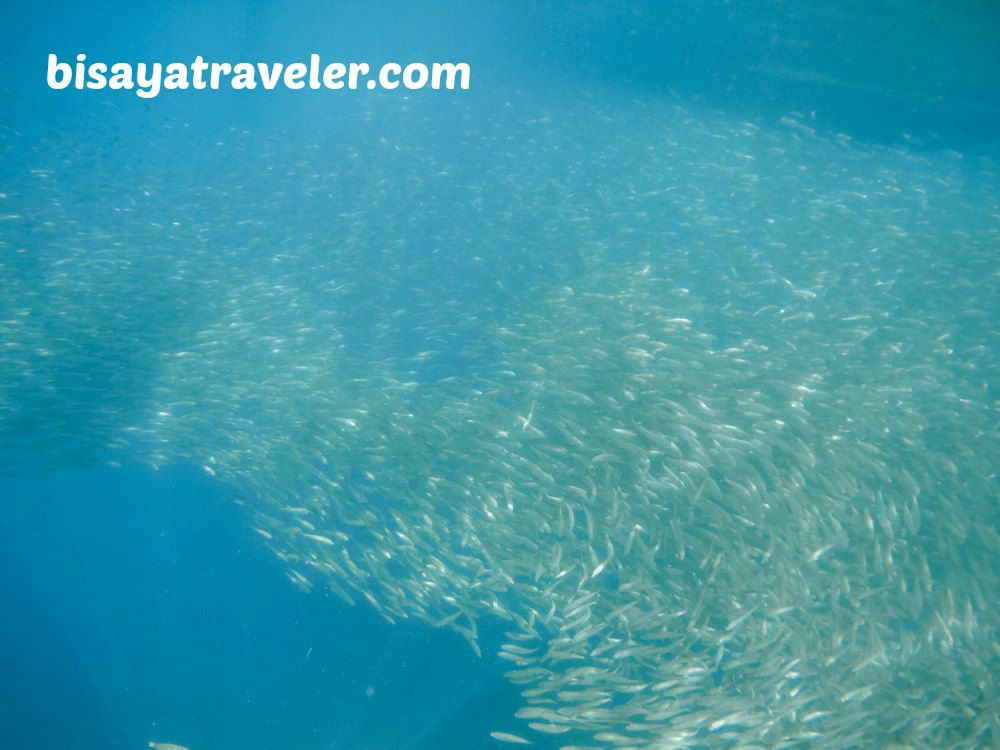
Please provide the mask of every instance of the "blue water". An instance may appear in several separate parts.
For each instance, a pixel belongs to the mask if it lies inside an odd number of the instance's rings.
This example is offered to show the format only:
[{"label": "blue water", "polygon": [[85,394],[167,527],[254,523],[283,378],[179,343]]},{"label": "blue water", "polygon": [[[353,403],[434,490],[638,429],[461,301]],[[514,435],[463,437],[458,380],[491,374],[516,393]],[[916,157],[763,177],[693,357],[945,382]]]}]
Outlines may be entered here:
[{"label": "blue water", "polygon": [[102,469],[66,472],[49,480],[4,481],[4,513],[1,520],[4,617],[0,621],[0,663],[4,664],[2,741],[4,748],[136,748],[155,738],[200,747],[389,747],[481,746],[489,732],[509,721],[517,695],[500,675],[504,668],[493,656],[501,641],[495,626],[485,622],[483,659],[478,659],[457,635],[412,621],[392,626],[367,607],[351,607],[334,597],[300,592],[290,586],[277,559],[261,545],[232,496],[202,475],[176,468],[159,472]]},{"label": "blue water", "polygon": [[[721,110],[734,120],[773,121],[789,113],[824,134],[840,133],[875,147],[905,147],[936,159],[948,151],[996,156],[1000,138],[1000,14],[995,3],[822,3],[631,2],[465,3],[198,3],[9,3],[0,14],[0,127],[18,136],[6,139],[0,178],[45,164],[53,141],[100,167],[65,177],[59,194],[80,203],[37,206],[56,220],[100,203],[110,235],[129,223],[125,213],[136,208],[147,222],[207,224],[222,210],[230,223],[213,234],[237,247],[246,239],[268,248],[287,239],[336,242],[324,200],[281,183],[282,160],[325,128],[323,148],[355,148],[364,160],[381,158],[379,139],[446,152],[449,142],[496,136],[475,127],[508,105],[595,98],[680,102]],[[193,749],[490,748],[492,730],[518,732],[519,689],[501,676],[511,666],[496,657],[506,625],[480,622],[480,659],[457,634],[410,619],[391,625],[363,602],[354,608],[320,590],[306,595],[289,584],[283,564],[261,544],[239,495],[194,466],[108,467],[84,445],[78,458],[63,444],[52,471],[0,480],[0,748],[140,749],[150,740],[180,743]],[[340,59],[467,60],[474,71],[470,94],[415,92],[413,115],[401,97],[378,103],[382,116],[368,119],[366,94],[169,93],[147,102],[129,93],[46,91],[43,65],[48,51],[67,59],[84,50],[94,60],[283,59],[320,51]],[[384,310],[420,306],[408,269],[439,250],[430,208],[448,210],[466,230],[449,271],[462,280],[467,308],[500,316],[518,303],[522,283],[549,273],[546,257],[533,251],[549,210],[526,207],[500,224],[486,221],[505,210],[501,201],[473,206],[461,190],[432,192],[433,206],[418,203],[420,192],[401,188],[386,195],[387,206],[414,204],[403,228],[372,223],[364,240],[375,246],[402,233],[412,238],[394,257],[402,268],[352,288],[358,302],[385,297]],[[470,334],[451,307],[405,317],[392,329],[361,303],[343,337],[354,350],[405,357],[435,346],[442,354],[411,377],[431,383],[470,368],[462,352]],[[269,138],[282,142],[268,177],[291,198],[269,207],[267,228],[240,230],[269,183],[242,205],[235,191],[203,205],[177,205],[191,185],[252,183],[241,161]],[[165,283],[151,318],[186,314]],[[60,397],[78,406],[91,397],[85,388],[74,396],[73,372],[60,382]],[[679,209],[671,218],[677,245],[694,232]],[[137,207],[135,187],[156,179],[158,194]],[[567,151],[594,136],[566,123]],[[145,362],[114,368],[116,376],[146,377]],[[449,97],[462,97],[463,120],[451,120]],[[475,175],[480,165],[456,158],[449,167]],[[425,283],[450,293],[449,279],[424,278]],[[240,131],[254,132],[255,148],[240,147]],[[342,272],[333,259],[316,284]],[[735,342],[721,329],[714,333],[719,349]]]}]

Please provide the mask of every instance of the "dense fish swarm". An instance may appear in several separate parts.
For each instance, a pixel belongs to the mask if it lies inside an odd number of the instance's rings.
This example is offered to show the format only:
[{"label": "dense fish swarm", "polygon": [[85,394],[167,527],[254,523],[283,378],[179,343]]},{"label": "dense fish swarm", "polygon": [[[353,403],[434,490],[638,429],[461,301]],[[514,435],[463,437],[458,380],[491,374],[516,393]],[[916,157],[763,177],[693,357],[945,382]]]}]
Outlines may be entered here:
[{"label": "dense fish swarm", "polygon": [[[495,740],[615,748],[981,748],[1000,744],[998,409],[996,388],[1000,210],[994,165],[953,154],[920,155],[816,135],[797,118],[760,126],[678,106],[584,103],[569,111],[448,112],[433,119],[415,103],[376,102],[368,133],[301,152],[284,142],[235,133],[211,179],[86,174],[93,193],[73,203],[87,168],[66,146],[11,166],[2,206],[0,424],[9,473],[96,461],[192,462],[244,493],[256,529],[300,587],[324,586],[351,602],[365,600],[390,619],[415,616],[459,631],[476,647],[476,621],[491,614],[509,620],[508,678],[524,688],[520,730],[493,732]],[[126,179],[130,194],[101,189],[101,180]]]}]

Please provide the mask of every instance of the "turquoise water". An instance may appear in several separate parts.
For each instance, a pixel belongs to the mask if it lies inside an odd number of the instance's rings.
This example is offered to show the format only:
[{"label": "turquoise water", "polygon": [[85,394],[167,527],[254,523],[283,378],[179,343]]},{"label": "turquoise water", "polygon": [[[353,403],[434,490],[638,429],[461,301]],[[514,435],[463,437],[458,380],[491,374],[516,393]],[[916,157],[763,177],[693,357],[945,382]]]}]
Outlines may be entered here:
[{"label": "turquoise water", "polygon": [[[699,3],[440,4],[412,8],[399,4],[174,4],[158,8],[17,6],[3,10],[0,199],[0,527],[4,613],[0,620],[0,745],[12,747],[134,748],[153,740],[200,748],[491,748],[526,739],[538,747],[995,747],[1000,740],[997,434],[1000,18],[990,3],[798,5]],[[469,61],[471,91],[164,92],[148,101],[128,92],[46,89],[47,53],[98,60],[283,59]]]}]

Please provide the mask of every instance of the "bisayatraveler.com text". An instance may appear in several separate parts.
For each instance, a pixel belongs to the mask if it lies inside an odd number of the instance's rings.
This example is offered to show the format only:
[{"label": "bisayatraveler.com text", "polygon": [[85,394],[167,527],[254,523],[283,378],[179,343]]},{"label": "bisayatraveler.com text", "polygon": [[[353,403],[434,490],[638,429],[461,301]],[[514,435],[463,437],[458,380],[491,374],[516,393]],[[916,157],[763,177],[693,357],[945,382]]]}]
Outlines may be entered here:
[{"label": "bisayatraveler.com text", "polygon": [[322,62],[319,54],[310,54],[308,62],[236,62],[206,62],[202,56],[195,57],[193,62],[145,63],[87,61],[87,55],[80,53],[73,63],[61,61],[55,53],[48,56],[47,83],[53,89],[99,90],[104,89],[131,91],[144,98],[154,98],[164,91],[187,90],[219,90],[225,88],[236,90],[274,89],[381,90],[455,89],[469,90],[471,71],[469,63],[384,63],[375,68],[364,62]]}]

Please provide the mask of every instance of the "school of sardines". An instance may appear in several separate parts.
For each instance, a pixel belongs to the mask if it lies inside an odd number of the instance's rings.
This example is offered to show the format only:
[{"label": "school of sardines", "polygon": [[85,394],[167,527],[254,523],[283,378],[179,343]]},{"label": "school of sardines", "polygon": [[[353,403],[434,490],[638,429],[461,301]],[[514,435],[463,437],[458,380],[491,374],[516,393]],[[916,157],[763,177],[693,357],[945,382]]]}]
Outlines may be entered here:
[{"label": "school of sardines", "polygon": [[[194,463],[240,492],[257,534],[285,563],[293,585],[326,589],[394,619],[416,617],[460,632],[477,651],[477,623],[490,616],[508,621],[508,678],[522,689],[523,705],[495,741],[568,748],[980,748],[1000,745],[998,329],[1000,310],[1000,193],[995,163],[954,153],[873,147],[813,131],[802,116],[751,124],[692,107],[634,102],[514,103],[497,113],[373,99],[351,139],[328,121],[297,141],[233,131],[207,174],[175,176],[87,161],[65,140],[6,162],[0,265],[0,430],[6,473],[41,472],[99,462]],[[17,134],[6,133],[3,150],[15,153]]]}]

